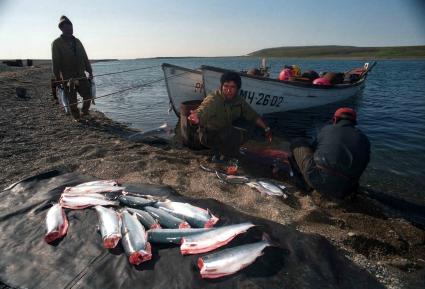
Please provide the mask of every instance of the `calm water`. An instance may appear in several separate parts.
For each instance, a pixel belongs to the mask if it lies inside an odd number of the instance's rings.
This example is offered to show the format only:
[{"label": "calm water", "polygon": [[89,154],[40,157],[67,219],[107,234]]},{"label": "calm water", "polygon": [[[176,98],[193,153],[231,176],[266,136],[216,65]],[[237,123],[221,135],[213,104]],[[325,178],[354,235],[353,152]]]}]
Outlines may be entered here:
[{"label": "calm water", "polygon": [[[277,137],[283,142],[297,136],[314,136],[329,120],[336,109],[341,106],[351,106],[357,110],[359,126],[370,138],[372,145],[372,155],[371,162],[362,179],[363,185],[420,203],[425,204],[425,60],[384,60],[379,61],[369,76],[363,93],[360,97],[345,102],[313,109],[279,114],[268,117],[268,121]],[[199,58],[131,60],[98,63],[94,65],[95,74],[99,74],[145,67],[153,67],[148,69],[96,78],[97,96],[164,78],[160,65],[164,62],[192,68],[196,68],[203,64],[241,70],[259,66],[259,58],[236,58]],[[139,89],[131,90],[125,93],[102,98],[96,101],[96,109],[102,111],[111,118],[142,130],[153,128],[165,123],[176,124],[177,118],[173,112],[167,113],[169,102],[164,82],[160,81]],[[312,69],[318,71],[345,71],[351,68],[363,66],[363,62],[355,60],[326,60],[284,59],[276,58],[269,61],[272,77],[276,77],[284,64],[298,64],[303,70]]]}]

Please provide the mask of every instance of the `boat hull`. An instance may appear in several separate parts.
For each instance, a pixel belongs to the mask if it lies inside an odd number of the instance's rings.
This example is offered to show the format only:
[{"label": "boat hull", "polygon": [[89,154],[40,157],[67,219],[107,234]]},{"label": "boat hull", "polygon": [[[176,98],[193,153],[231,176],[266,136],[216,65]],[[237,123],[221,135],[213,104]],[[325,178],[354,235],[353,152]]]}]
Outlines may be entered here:
[{"label": "boat hull", "polygon": [[[248,75],[243,73],[239,73],[242,80],[242,86],[239,93],[256,112],[262,115],[310,108],[338,102],[357,96],[361,93],[364,87],[367,74],[375,64],[375,63],[367,69],[363,70],[360,80],[354,83],[342,84],[330,86],[323,86],[294,81],[281,81],[274,79]],[[220,78],[222,74],[229,70],[208,66],[202,66],[200,70],[195,70],[164,63],[162,66],[164,73],[166,84],[171,106],[176,114],[180,117],[180,107],[183,102],[193,100],[203,100],[206,95],[220,88]]]},{"label": "boat hull", "polygon": [[[242,86],[239,93],[256,112],[262,115],[267,114],[287,111],[304,109],[342,101],[359,94],[364,87],[364,79],[354,84],[343,84],[330,87],[324,86],[314,86],[310,84],[298,83],[291,81],[280,81],[272,79],[262,78],[249,76],[244,74],[240,74],[242,81]],[[208,94],[216,90],[220,87],[220,78],[225,70],[207,66],[202,66],[202,73],[205,93]]]}]

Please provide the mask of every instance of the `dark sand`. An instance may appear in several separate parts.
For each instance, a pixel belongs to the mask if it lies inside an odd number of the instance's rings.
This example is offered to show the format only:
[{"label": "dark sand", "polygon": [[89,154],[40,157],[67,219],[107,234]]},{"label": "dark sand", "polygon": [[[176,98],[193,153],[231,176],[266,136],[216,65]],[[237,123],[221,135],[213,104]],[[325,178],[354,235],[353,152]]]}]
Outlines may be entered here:
[{"label": "dark sand", "polygon": [[[343,252],[347,257],[372,274],[388,288],[425,288],[425,232],[405,220],[392,215],[379,204],[363,196],[339,204],[327,201],[314,192],[307,196],[290,184],[283,182],[288,188],[289,199],[285,200],[276,197],[264,196],[244,185],[233,185],[220,183],[215,175],[199,169],[200,162],[205,163],[207,156],[207,151],[195,152],[183,147],[176,140],[166,144],[149,144],[129,141],[127,137],[135,131],[109,119],[101,113],[92,110],[90,118],[86,124],[80,124],[71,120],[52,99],[50,91],[50,63],[35,62],[35,66],[30,68],[16,68],[0,67],[0,137],[1,141],[0,160],[1,173],[0,182],[3,188],[23,178],[56,168],[64,168],[103,179],[118,179],[125,182],[161,184],[169,185],[182,195],[200,198],[213,198],[230,205],[241,211],[294,227],[303,232],[322,235]],[[28,99],[16,98],[15,88],[19,86],[26,87]]]}]

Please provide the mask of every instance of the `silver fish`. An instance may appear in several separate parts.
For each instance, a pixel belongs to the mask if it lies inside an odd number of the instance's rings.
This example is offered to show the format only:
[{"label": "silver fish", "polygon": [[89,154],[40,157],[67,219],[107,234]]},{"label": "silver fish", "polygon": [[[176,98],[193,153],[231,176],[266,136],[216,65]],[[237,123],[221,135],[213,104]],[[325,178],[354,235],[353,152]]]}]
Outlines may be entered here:
[{"label": "silver fish", "polygon": [[222,181],[227,183],[236,184],[245,184],[251,181],[250,180],[248,177],[242,176],[229,175],[216,171],[216,176]]},{"label": "silver fish", "polygon": [[62,194],[59,202],[61,206],[65,208],[76,209],[83,209],[89,207],[98,205],[103,206],[118,206],[120,202],[113,201],[100,194],[92,194],[86,195],[84,194],[80,195],[66,194]]},{"label": "silver fish", "polygon": [[144,197],[131,196],[127,195],[122,195],[118,197],[118,199],[120,203],[130,207],[138,208],[142,208],[146,206],[151,206],[156,204],[157,202],[156,200],[144,198]]},{"label": "silver fish", "polygon": [[135,141],[142,141],[151,138],[157,138],[159,137],[166,138],[171,136],[173,132],[173,129],[166,123],[165,123],[157,128],[152,129],[136,133],[129,136],[129,139]]},{"label": "silver fish", "polygon": [[78,187],[91,186],[118,186],[118,185],[117,181],[113,180],[99,180],[95,181],[85,182],[78,185],[74,186],[74,188]]},{"label": "silver fish", "polygon": [[255,225],[251,223],[243,223],[239,224],[231,225],[216,228],[210,231],[182,238],[180,250],[183,255],[190,254],[195,254],[207,252],[211,251],[225,245],[238,235],[246,231]]},{"label": "silver fish", "polygon": [[64,193],[71,194],[79,194],[98,193],[119,192],[125,190],[125,187],[118,186],[109,184],[95,184],[91,185],[81,185],[73,187],[67,187],[64,189]]},{"label": "silver fish", "polygon": [[121,219],[119,214],[115,210],[107,208],[100,206],[96,206],[93,208],[97,211],[98,215],[100,231],[102,236],[103,242],[103,246],[108,249],[115,248],[121,238]]},{"label": "silver fish", "polygon": [[131,215],[128,211],[124,210],[121,214],[122,222],[122,244],[131,264],[138,265],[143,262],[150,260],[152,257],[151,250],[151,246],[147,239],[147,235],[145,230],[141,223],[137,219],[135,215]]},{"label": "silver fish", "polygon": [[59,204],[55,204],[49,209],[47,213],[45,222],[46,226],[46,233],[44,238],[47,243],[50,243],[56,240],[61,238],[66,235],[68,227],[68,221],[65,213],[63,209]]},{"label": "silver fish", "polygon": [[263,181],[252,181],[248,183],[245,183],[252,188],[254,188],[260,192],[261,193],[273,196],[282,196],[287,199],[287,196],[280,187],[269,182]]},{"label": "silver fish", "polygon": [[66,114],[68,114],[70,113],[69,104],[68,98],[64,92],[64,89],[58,86],[56,88],[56,93],[60,102],[62,105]]},{"label": "silver fish", "polygon": [[152,217],[148,212],[141,210],[127,207],[126,209],[130,212],[136,214],[136,216],[143,226],[150,229],[156,229],[156,228],[160,229],[161,227],[157,220]]},{"label": "silver fish", "polygon": [[165,202],[156,202],[155,207],[162,209],[180,218],[185,220],[192,226],[200,228],[208,228],[213,226],[217,223],[219,219],[215,216],[211,214],[209,210],[206,210],[192,205],[187,203],[167,201]]},{"label": "silver fish", "polygon": [[158,208],[147,206],[143,208],[155,219],[163,226],[167,228],[190,228],[190,225],[185,221],[181,219],[174,216],[166,211],[163,210]]},{"label": "silver fish", "polygon": [[184,229],[154,229],[148,230],[148,240],[153,243],[180,244],[183,237],[192,235],[197,234],[211,230],[215,230],[212,228],[188,228]]},{"label": "silver fish", "polygon": [[253,263],[259,256],[263,255],[263,249],[272,245],[267,241],[262,241],[254,243],[235,247],[222,250],[222,251],[210,254],[199,258],[197,264],[200,270],[202,278],[217,278],[233,274]]}]

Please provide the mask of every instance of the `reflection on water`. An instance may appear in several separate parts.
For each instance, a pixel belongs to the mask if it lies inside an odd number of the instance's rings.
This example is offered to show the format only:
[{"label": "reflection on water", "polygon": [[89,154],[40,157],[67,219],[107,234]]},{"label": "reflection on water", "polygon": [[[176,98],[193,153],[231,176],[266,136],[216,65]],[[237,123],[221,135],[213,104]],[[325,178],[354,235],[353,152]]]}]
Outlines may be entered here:
[{"label": "reflection on water", "polygon": [[[358,113],[359,128],[365,132],[371,140],[372,148],[371,162],[362,179],[362,185],[370,185],[376,189],[424,203],[425,185],[421,178],[425,175],[425,83],[425,61],[421,60],[391,61],[380,61],[369,76],[363,93],[357,97],[344,102],[301,111],[289,112],[267,116],[267,120],[272,128],[277,139],[282,140],[282,147],[287,147],[287,142],[292,138],[302,136],[313,138],[322,127],[329,122],[334,112],[338,107],[347,106],[355,108]],[[197,68],[204,64],[238,70],[259,66],[259,58],[235,57],[233,58],[201,58],[129,60],[97,63],[93,66],[96,74],[155,66],[155,68],[96,78],[97,91],[98,95],[104,95],[118,90],[140,85],[162,78],[163,74],[160,65],[165,62],[190,68]],[[178,122],[174,113],[168,114],[169,102],[164,82],[158,82],[150,85],[123,93],[99,99],[95,108],[116,120],[144,131],[157,127],[166,122],[173,126]],[[303,70],[312,69],[319,71],[344,71],[364,65],[362,61],[352,60],[320,60],[275,58],[268,61],[271,68],[271,77],[276,77],[285,64],[298,64]]]}]

